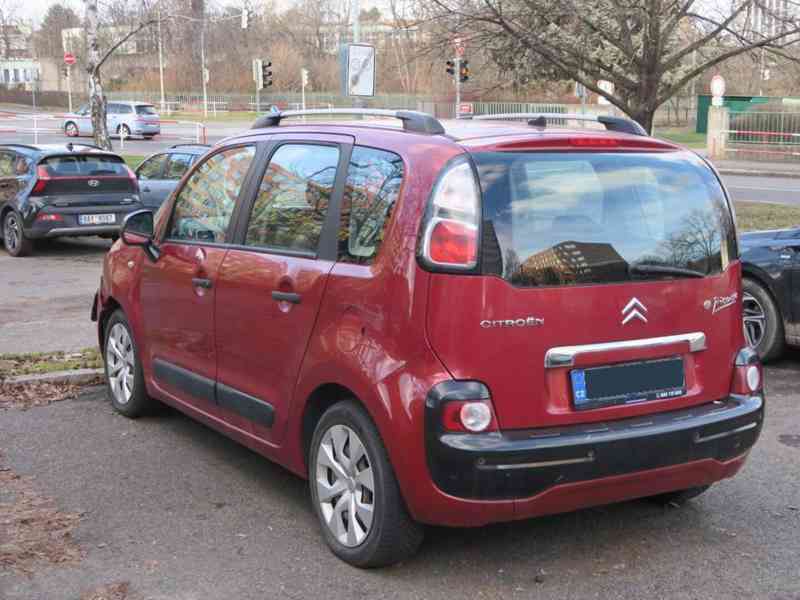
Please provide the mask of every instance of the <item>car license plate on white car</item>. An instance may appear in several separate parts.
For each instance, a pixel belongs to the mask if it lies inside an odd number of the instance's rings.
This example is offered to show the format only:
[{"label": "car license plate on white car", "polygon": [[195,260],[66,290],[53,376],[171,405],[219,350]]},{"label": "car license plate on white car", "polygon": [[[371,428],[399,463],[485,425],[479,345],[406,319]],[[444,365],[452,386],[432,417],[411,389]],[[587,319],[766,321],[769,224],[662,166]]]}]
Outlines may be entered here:
[{"label": "car license plate on white car", "polygon": [[101,214],[79,215],[79,225],[91,225],[114,224],[116,221],[116,215],[112,213],[113,214]]}]

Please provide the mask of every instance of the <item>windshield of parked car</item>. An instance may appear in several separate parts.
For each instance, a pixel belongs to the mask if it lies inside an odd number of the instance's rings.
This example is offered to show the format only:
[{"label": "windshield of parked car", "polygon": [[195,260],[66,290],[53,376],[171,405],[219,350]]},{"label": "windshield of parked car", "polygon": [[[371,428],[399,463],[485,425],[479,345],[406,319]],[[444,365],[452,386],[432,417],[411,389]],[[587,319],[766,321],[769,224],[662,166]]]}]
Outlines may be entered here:
[{"label": "windshield of parked car", "polygon": [[703,276],[720,273],[735,256],[736,244],[732,217],[718,179],[702,160],[690,153],[496,152],[474,154],[483,193],[483,273],[498,275],[518,286],[590,284],[637,280]]},{"label": "windshield of parked car", "polygon": [[136,105],[136,113],[140,115],[155,115],[157,114],[153,106],[149,105]]},{"label": "windshield of parked car", "polygon": [[128,174],[124,161],[119,157],[107,155],[88,155],[78,155],[56,156],[47,158],[40,163],[46,170],[50,177],[89,176],[100,176],[104,175],[117,176],[127,176]]}]

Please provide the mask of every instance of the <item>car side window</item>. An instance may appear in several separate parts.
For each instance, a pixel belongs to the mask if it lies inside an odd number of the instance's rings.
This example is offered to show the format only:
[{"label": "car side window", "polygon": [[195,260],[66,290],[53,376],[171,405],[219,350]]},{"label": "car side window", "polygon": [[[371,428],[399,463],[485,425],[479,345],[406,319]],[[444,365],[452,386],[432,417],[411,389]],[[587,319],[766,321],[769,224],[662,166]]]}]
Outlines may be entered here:
[{"label": "car side window", "polygon": [[393,153],[377,149],[355,146],[351,155],[342,202],[339,236],[339,244],[338,261],[368,264],[375,257],[383,239],[385,228],[394,205],[398,198],[403,179],[404,169],[401,157]]},{"label": "car side window", "polygon": [[308,144],[284,144],[276,150],[263,177],[250,217],[245,239],[245,245],[284,250],[316,252],[330,199],[333,192],[340,152],[338,147]]},{"label": "car side window", "polygon": [[118,113],[123,114],[129,114],[133,112],[133,108],[129,105],[122,104],[118,105]]},{"label": "car side window", "polygon": [[198,241],[214,243],[224,243],[227,231],[236,202],[255,154],[255,146],[247,146],[234,148],[215,154],[203,163],[194,171],[181,189],[175,202],[168,238],[174,240]]},{"label": "car side window", "polygon": [[173,153],[169,155],[169,161],[165,172],[164,179],[171,180],[179,180],[189,168],[192,163],[193,156],[191,154],[179,153]]},{"label": "car side window", "polygon": [[16,175],[14,167],[15,165],[15,154],[7,152],[0,152],[0,177],[13,177]]},{"label": "car side window", "polygon": [[167,156],[166,154],[159,154],[148,159],[139,166],[137,170],[137,175],[140,180],[144,180],[161,179]]}]

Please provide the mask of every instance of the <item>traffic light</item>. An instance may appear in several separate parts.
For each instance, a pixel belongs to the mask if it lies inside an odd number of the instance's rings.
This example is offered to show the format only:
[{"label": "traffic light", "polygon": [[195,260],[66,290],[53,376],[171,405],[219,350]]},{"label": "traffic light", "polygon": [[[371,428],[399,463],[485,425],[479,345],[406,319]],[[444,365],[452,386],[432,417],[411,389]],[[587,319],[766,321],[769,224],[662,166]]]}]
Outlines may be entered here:
[{"label": "traffic light", "polygon": [[273,74],[271,69],[272,65],[271,61],[263,61],[261,68],[262,74],[262,89],[269,86],[273,85],[272,76]]},{"label": "traffic light", "polygon": [[469,64],[467,60],[460,60],[459,78],[461,82],[466,82],[469,78],[470,73],[469,68]]},{"label": "traffic light", "polygon": [[447,66],[446,71],[448,74],[453,75],[455,74],[455,61],[449,59],[446,63]]}]

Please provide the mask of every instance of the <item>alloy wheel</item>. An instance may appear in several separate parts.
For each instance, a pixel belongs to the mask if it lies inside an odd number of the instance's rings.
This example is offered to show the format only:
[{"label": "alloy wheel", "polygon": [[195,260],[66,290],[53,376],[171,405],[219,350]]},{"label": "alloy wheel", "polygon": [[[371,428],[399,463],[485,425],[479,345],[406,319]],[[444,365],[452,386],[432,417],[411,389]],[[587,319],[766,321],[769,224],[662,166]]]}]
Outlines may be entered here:
[{"label": "alloy wheel", "polygon": [[16,215],[14,213],[10,213],[5,220],[4,229],[4,238],[7,249],[12,252],[17,251],[21,238],[21,230],[19,222]]},{"label": "alloy wheel", "polygon": [[761,343],[766,333],[767,320],[766,313],[762,305],[755,297],[748,293],[744,293],[742,298],[743,306],[743,325],[745,338],[749,346],[754,349]]},{"label": "alloy wheel", "polygon": [[77,126],[73,123],[68,123],[66,126],[65,131],[66,135],[70,137],[75,137],[78,135],[78,131]]},{"label": "alloy wheel", "polygon": [[121,405],[127,404],[131,399],[133,392],[135,365],[135,356],[131,339],[127,329],[122,323],[115,323],[112,328],[108,338],[106,350],[106,360],[109,385],[115,400]]},{"label": "alloy wheel", "polygon": [[338,542],[347,547],[355,547],[363,543],[370,531],[373,522],[375,506],[375,484],[372,466],[363,443],[356,433],[348,426],[336,424],[324,433],[317,450],[316,465],[316,482],[317,500],[326,525]]}]

